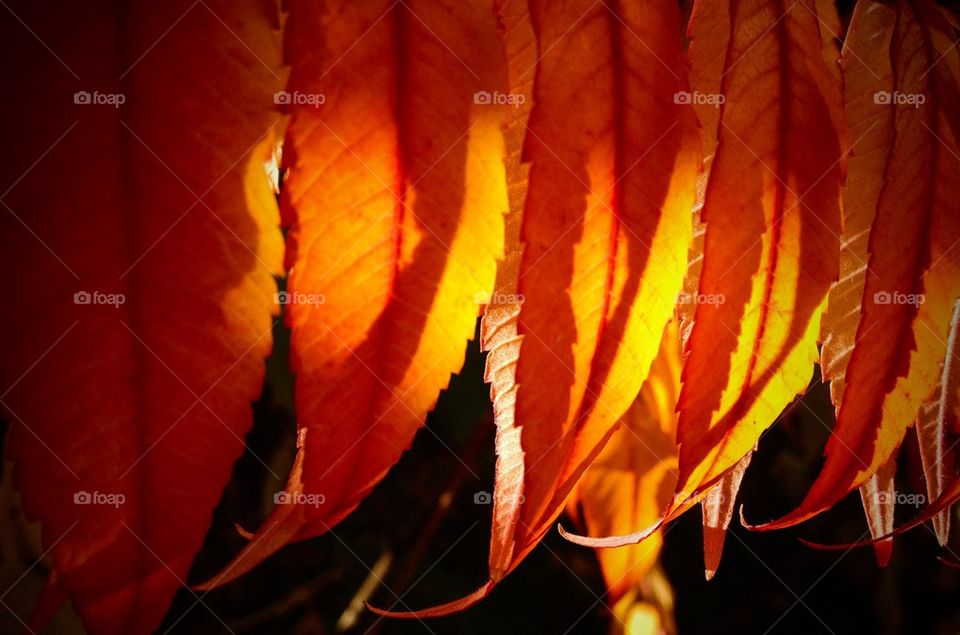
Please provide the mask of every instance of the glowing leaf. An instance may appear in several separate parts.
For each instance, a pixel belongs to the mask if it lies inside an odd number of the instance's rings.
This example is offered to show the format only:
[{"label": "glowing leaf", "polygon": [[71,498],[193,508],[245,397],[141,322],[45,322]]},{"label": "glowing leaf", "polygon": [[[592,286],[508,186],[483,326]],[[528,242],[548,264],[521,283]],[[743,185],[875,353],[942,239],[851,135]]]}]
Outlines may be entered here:
[{"label": "glowing leaf", "polygon": [[[831,289],[821,328],[822,339],[821,366],[823,379],[830,382],[831,399],[835,407],[839,408],[846,384],[845,375],[855,341],[867,271],[868,240],[883,182],[882,176],[890,147],[893,111],[873,97],[877,94],[894,90],[889,50],[890,38],[895,12],[892,8],[879,4],[858,4],[844,44],[843,64],[845,112],[853,144],[843,196],[844,229],[841,238],[840,279]],[[874,536],[886,534],[892,529],[894,504],[893,480],[895,461],[861,486],[861,496],[870,529]],[[883,566],[890,558],[892,541],[877,544],[877,561]],[[880,493],[890,497],[880,502]]]},{"label": "glowing leaf", "polygon": [[697,304],[689,342],[679,409],[680,472],[678,506],[716,482],[755,446],[760,434],[808,384],[816,355],[820,317],[830,283],[837,278],[837,235],[840,229],[839,195],[845,137],[839,105],[839,80],[824,60],[817,9],[811,2],[801,1],[789,6],[767,0],[724,3],[730,20],[696,20],[696,16],[720,12],[697,10],[692,25],[692,65],[716,63],[699,55],[717,50],[715,40],[726,41],[721,88],[724,101],[720,114],[717,146],[706,189],[702,219],[707,227],[699,296],[716,300]]},{"label": "glowing leaf", "polygon": [[230,581],[261,561],[283,543],[260,538],[280,533],[296,541],[325,533],[358,505],[410,445],[452,374],[461,368],[467,343],[474,333],[478,308],[493,289],[496,259],[503,256],[503,214],[508,210],[500,120],[507,106],[495,104],[490,91],[502,85],[503,66],[493,13],[486,1],[292,0],[285,44],[293,68],[288,87],[292,116],[284,156],[289,170],[280,206],[291,229],[288,322],[292,330],[291,350],[299,425],[304,429],[302,473],[292,476],[287,491],[299,513],[279,505],[219,582]]},{"label": "glowing leaf", "polygon": [[[685,352],[696,308],[699,301],[700,274],[702,270],[705,229],[701,217],[708,179],[716,149],[720,112],[720,105],[717,100],[691,99],[699,122],[702,142],[703,165],[697,181],[697,193],[693,213],[694,236],[691,246],[683,290],[679,297],[678,312],[682,319],[681,330]],[[700,38],[691,41],[688,57],[698,62],[691,65],[689,72],[690,89],[692,93],[706,96],[719,96],[727,39],[723,37]],[[722,33],[729,22],[729,11],[725,2],[702,2],[694,5],[687,34],[691,36],[694,29]]]},{"label": "glowing leaf", "polygon": [[517,331],[517,320],[523,300],[518,294],[519,270],[522,248],[520,241],[522,214],[526,199],[529,168],[522,160],[522,149],[533,99],[533,69],[536,65],[536,42],[524,0],[506,0],[499,3],[497,9],[508,72],[507,83],[511,97],[523,99],[507,116],[503,126],[506,147],[505,162],[510,210],[505,219],[505,257],[498,265],[494,297],[487,305],[481,323],[481,348],[488,352],[484,378],[490,385],[497,433],[496,448],[497,457],[489,563],[492,578],[509,569],[513,554],[513,539],[523,499],[524,459],[520,436],[521,432],[515,418],[517,386],[516,370],[522,338]]},{"label": "glowing leaf", "polygon": [[[893,530],[896,495],[894,479],[896,471],[896,456],[884,465],[860,487],[860,493],[868,524],[871,535],[875,538],[887,535]],[[883,567],[887,565],[891,556],[893,544],[892,538],[875,543],[875,553],[878,565]]]},{"label": "glowing leaf", "polygon": [[[510,559],[498,560],[488,583],[472,596],[415,615],[437,615],[464,608],[486,594],[495,582],[515,567],[549,529],[587,465],[596,456],[639,391],[646,376],[681,287],[691,233],[690,214],[700,156],[693,112],[674,96],[686,88],[679,39],[674,36],[680,17],[675,3],[664,0],[637,3],[537,0],[531,4],[530,19],[537,37],[539,64],[522,72],[536,72],[533,109],[522,158],[531,165],[521,235],[523,245],[517,290],[523,298],[516,330],[522,338],[516,371],[515,422],[519,426],[524,475],[522,503],[511,540],[498,553],[510,553]],[[498,485],[495,500],[501,499],[500,487],[518,490],[513,480]],[[498,541],[507,539],[495,526]]]},{"label": "glowing leaf", "polygon": [[[665,331],[659,354],[637,399],[621,419],[619,427],[597,458],[584,474],[568,504],[572,517],[581,517],[590,535],[606,536],[623,534],[655,523],[670,505],[677,477],[676,419],[675,406],[680,387],[680,345],[678,328],[673,324]],[[658,533],[642,544],[616,549],[601,549],[597,553],[611,601],[616,602],[644,580],[656,562],[662,542],[662,536]]]},{"label": "glowing leaf", "polygon": [[[953,386],[953,390],[946,392],[938,388],[933,399],[922,405],[917,424],[917,435],[928,500],[935,500],[941,495],[954,473],[956,461],[954,449],[957,437],[950,432],[950,422],[956,420],[957,410],[956,388],[957,382],[956,364],[957,348],[951,345],[948,349],[948,359],[944,371],[944,385]],[[950,515],[948,509],[934,517],[933,525],[940,544],[946,547],[950,530]],[[955,342],[957,318],[956,311],[952,323],[951,342]]]},{"label": "glowing leaf", "polygon": [[[960,103],[957,85],[960,74],[960,57],[954,45],[954,31],[939,7],[929,2],[897,3],[895,21],[884,20],[870,29],[870,36],[889,42],[889,56],[893,63],[894,91],[873,96],[894,114],[886,133],[892,136],[868,247],[869,257],[858,329],[845,378],[846,382],[834,432],[826,448],[827,464],[800,507],[780,520],[763,526],[766,530],[798,523],[824,510],[867,480],[889,459],[920,412],[921,404],[932,396],[938,384],[954,303],[960,292],[960,255],[953,248],[960,238],[960,148],[955,114]],[[856,14],[864,20],[873,20],[880,14],[863,9]]]},{"label": "glowing leaf", "polygon": [[703,523],[705,578],[711,581],[719,567],[726,535],[734,511],[737,494],[744,474],[753,454],[752,450],[707,493],[701,502]]},{"label": "glowing leaf", "polygon": [[2,407],[12,423],[7,450],[27,516],[42,523],[44,545],[52,557],[54,583],[42,602],[67,594],[90,633],[151,633],[158,627],[175,592],[182,587],[252,421],[250,404],[261,392],[264,358],[270,350],[276,288],[273,276],[281,273],[282,245],[276,202],[265,168],[275,146],[278,118],[272,96],[281,84],[278,15],[270,2],[15,2],[4,8],[20,20],[2,19],[2,38],[18,55],[3,57],[4,77],[18,88],[4,95],[4,160],[1,167],[4,209],[0,213],[0,261],[3,297],[17,299],[0,330]]}]

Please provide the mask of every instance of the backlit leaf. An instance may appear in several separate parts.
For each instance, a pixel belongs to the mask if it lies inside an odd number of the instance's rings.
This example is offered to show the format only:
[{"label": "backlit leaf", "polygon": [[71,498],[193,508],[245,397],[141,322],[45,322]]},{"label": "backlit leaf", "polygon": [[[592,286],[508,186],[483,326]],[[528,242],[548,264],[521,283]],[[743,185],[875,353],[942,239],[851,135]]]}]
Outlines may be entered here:
[{"label": "backlit leaf", "polygon": [[[929,2],[896,4],[896,20],[878,26],[881,40],[889,40],[889,54],[893,65],[894,91],[875,95],[894,115],[887,134],[892,136],[868,247],[869,258],[860,319],[835,428],[826,449],[827,460],[821,474],[798,509],[763,528],[770,529],[800,522],[826,509],[869,478],[894,453],[909,426],[918,418],[922,403],[931,397],[939,382],[953,306],[960,293],[960,255],[953,249],[960,237],[960,149],[956,116],[960,101],[957,84],[960,73],[960,57],[954,45],[954,32],[940,8]],[[857,15],[870,16],[864,9]]]},{"label": "backlit leaf", "polygon": [[[503,256],[503,216],[508,207],[500,123],[504,110],[491,96],[503,84],[503,55],[498,48],[494,15],[486,0],[459,0],[394,2],[390,0],[292,0],[285,46],[293,69],[288,86],[292,115],[284,156],[288,170],[281,206],[290,230],[288,323],[290,328],[297,414],[302,431],[302,472],[292,475],[286,490],[290,503],[277,506],[239,557],[216,582],[224,583],[250,569],[282,544],[323,534],[351,512],[407,449],[453,373],[462,367],[467,343],[474,333],[478,309],[493,289],[496,261]],[[320,106],[309,100],[322,95]]]},{"label": "backlit leaf", "polygon": [[90,633],[151,633],[158,627],[175,592],[183,585],[252,421],[250,404],[260,393],[276,307],[274,275],[281,273],[282,244],[275,198],[265,169],[280,133],[272,94],[280,87],[279,17],[273,2],[14,2],[6,3],[1,36],[14,54],[1,63],[10,88],[4,95],[3,209],[0,213],[0,262],[3,298],[17,298],[0,331],[0,382],[4,412],[12,423],[7,451],[28,518],[40,521],[55,580],[40,612],[49,614],[49,600],[68,595]]},{"label": "backlit leaf", "polygon": [[[621,419],[619,426],[597,458],[585,472],[568,504],[574,518],[581,518],[590,535],[603,536],[624,534],[654,524],[670,505],[677,477],[676,419],[675,406],[680,388],[680,341],[675,322],[665,331],[659,354],[637,398]],[[597,553],[611,601],[616,602],[644,580],[655,564],[662,544],[662,536],[658,533],[642,543],[618,549],[601,549]]]},{"label": "backlit leaf", "polygon": [[[870,229],[876,215],[876,206],[883,184],[883,171],[892,141],[893,111],[873,97],[880,92],[895,90],[889,50],[895,10],[885,4],[857,4],[844,45],[843,64],[845,113],[853,143],[843,195],[844,228],[841,238],[840,279],[831,289],[821,328],[823,343],[821,351],[821,368],[824,381],[829,381],[832,403],[839,410],[846,384],[845,375],[854,346],[866,278]],[[892,530],[894,505],[893,477],[896,466],[894,461],[861,486],[861,497],[871,533],[876,537]],[[878,562],[884,564],[889,560],[892,544],[888,541],[877,545]],[[890,498],[882,503],[878,498],[881,492]]]},{"label": "backlit leaf", "polygon": [[724,101],[720,112],[717,149],[711,167],[702,216],[706,231],[699,297],[714,299],[697,303],[683,376],[684,384],[679,406],[680,474],[678,505],[714,483],[754,447],[761,433],[808,384],[816,356],[820,317],[830,283],[837,278],[837,235],[840,229],[839,193],[845,137],[839,107],[839,80],[823,59],[819,20],[813,3],[802,1],[789,6],[765,0],[725,4],[730,20],[693,20],[692,65],[716,63],[697,54],[716,50],[715,40],[727,41],[721,89]]},{"label": "backlit leaf", "polygon": [[703,530],[705,577],[708,581],[712,579],[718,570],[728,528],[734,513],[736,498],[745,472],[753,455],[752,450],[739,461],[731,471],[724,475],[720,480],[706,495],[701,501]]},{"label": "backlit leaf", "polygon": [[[893,530],[896,496],[894,479],[896,472],[896,457],[895,455],[860,487],[861,500],[864,508],[870,533],[875,538],[887,535]],[[886,566],[891,556],[893,543],[891,538],[875,543],[875,555],[879,566]]]},{"label": "backlit leaf", "polygon": [[[518,564],[550,528],[580,476],[610,436],[618,419],[634,400],[648,372],[681,287],[691,233],[690,214],[700,156],[693,112],[674,96],[686,88],[679,40],[674,35],[680,18],[675,3],[662,0],[638,3],[538,0],[530,4],[530,19],[537,37],[539,64],[523,72],[535,73],[534,104],[522,158],[531,165],[521,233],[522,250],[517,291],[523,298],[516,331],[522,337],[516,371],[515,422],[519,426],[524,475],[522,503],[510,544],[500,549],[511,557],[495,563],[488,583],[469,597],[403,617],[440,615],[461,609],[486,595],[495,583]],[[495,501],[501,496],[500,487],[519,491],[512,479],[496,486]]]}]

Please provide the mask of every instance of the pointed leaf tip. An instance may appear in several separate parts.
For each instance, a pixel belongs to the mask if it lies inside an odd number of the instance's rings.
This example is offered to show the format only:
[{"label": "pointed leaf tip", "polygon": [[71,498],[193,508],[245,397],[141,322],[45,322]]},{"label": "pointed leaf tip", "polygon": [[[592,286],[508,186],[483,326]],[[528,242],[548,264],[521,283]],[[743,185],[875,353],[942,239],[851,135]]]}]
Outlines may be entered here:
[{"label": "pointed leaf tip", "polygon": [[893,543],[893,539],[888,539],[874,544],[875,556],[878,567],[884,568],[887,567],[892,555]]},{"label": "pointed leaf tip", "polygon": [[[450,602],[429,608],[413,611],[393,611],[392,607],[386,610],[375,607],[365,601],[365,606],[374,613],[381,616],[402,619],[418,619],[446,616],[466,609],[474,605],[488,596],[495,584],[492,580],[466,596]],[[393,605],[402,604],[402,599],[397,599]]]},{"label": "pointed leaf tip", "polygon": [[292,509],[288,511],[287,507],[292,508],[301,507],[298,505],[286,505],[274,510],[271,516],[255,534],[246,533],[250,541],[219,574],[200,584],[193,586],[193,590],[202,591],[211,590],[229,583],[255,568],[280,549],[295,540],[306,538],[317,534],[310,534],[304,530],[306,523],[301,509],[299,514]]},{"label": "pointed leaf tip", "polygon": [[747,521],[744,512],[742,504],[739,512],[741,525],[745,528],[751,531],[758,531],[762,532],[778,530],[794,526],[803,522],[817,515],[813,513],[805,513],[798,509],[778,519],[769,521],[765,523],[752,524]]},{"label": "pointed leaf tip", "polygon": [[745,472],[751,461],[754,449],[746,455],[710,489],[701,501],[702,515],[705,575],[707,582],[713,578],[720,564],[727,531],[734,513],[736,497]]},{"label": "pointed leaf tip", "polygon": [[38,633],[44,631],[60,608],[69,598],[69,594],[66,588],[61,584],[58,571],[54,567],[42,591],[39,599],[26,625],[26,630],[31,633]]},{"label": "pointed leaf tip", "polygon": [[887,567],[892,555],[893,541],[892,536],[897,534],[899,530],[892,532],[891,536],[883,537],[873,538],[865,541],[841,544],[824,544],[801,538],[799,540],[802,544],[810,548],[821,551],[847,551],[856,548],[866,547],[872,544],[874,547],[876,560],[878,566],[883,568]]},{"label": "pointed leaf tip", "polygon": [[944,510],[948,510],[960,497],[960,477],[957,477],[937,500],[933,501],[919,514],[887,534],[866,540],[846,544],[828,545],[800,539],[802,543],[812,548],[826,550],[843,550],[868,546],[894,538],[933,518]]}]

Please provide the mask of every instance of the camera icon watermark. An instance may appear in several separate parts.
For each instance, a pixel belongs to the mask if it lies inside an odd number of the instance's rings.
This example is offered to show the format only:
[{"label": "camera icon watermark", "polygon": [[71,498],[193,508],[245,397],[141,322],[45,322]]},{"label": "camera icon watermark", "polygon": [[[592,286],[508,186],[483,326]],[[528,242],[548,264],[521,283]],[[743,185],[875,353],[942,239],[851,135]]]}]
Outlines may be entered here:
[{"label": "camera icon watermark", "polygon": [[679,292],[676,303],[680,305],[707,305],[717,307],[725,303],[725,294],[707,294],[699,293]]},{"label": "camera icon watermark", "polygon": [[321,494],[308,494],[301,492],[289,492],[281,490],[275,493],[273,498],[276,505],[303,505],[317,507],[325,503],[325,495]]},{"label": "camera icon watermark", "polygon": [[304,93],[297,91],[290,92],[285,90],[281,90],[274,93],[274,103],[277,105],[289,105],[310,106],[316,108],[326,103],[325,95],[321,93]]},{"label": "camera icon watermark", "polygon": [[120,493],[104,493],[97,491],[90,492],[81,490],[74,493],[73,498],[73,503],[77,505],[103,505],[118,508],[125,503],[126,498],[124,494]]},{"label": "camera icon watermark", "polygon": [[74,93],[73,98],[73,103],[79,105],[109,105],[118,108],[126,102],[126,96],[121,93],[102,93],[98,91],[89,92],[81,90]]},{"label": "camera icon watermark", "polygon": [[275,303],[279,305],[289,305],[293,304],[304,305],[309,305],[315,307],[325,304],[326,300],[324,294],[298,292],[280,291],[275,294],[274,299]]},{"label": "camera icon watermark", "polygon": [[474,103],[478,105],[509,105],[518,108],[526,102],[526,96],[522,93],[503,93],[499,91],[477,91],[474,95]]},{"label": "camera icon watermark", "polygon": [[909,105],[918,108],[926,102],[926,95],[919,93],[904,93],[897,91],[890,92],[881,90],[874,93],[873,98],[874,103],[878,105]]},{"label": "camera icon watermark", "polygon": [[73,294],[73,302],[77,305],[107,305],[116,308],[126,303],[125,295],[121,293],[105,293],[98,291],[79,291]]},{"label": "camera icon watermark", "polygon": [[894,305],[901,306],[905,305],[917,307],[925,303],[925,294],[908,294],[900,292],[895,292],[881,291],[875,293],[873,297],[874,303],[878,305]]},{"label": "camera icon watermark", "polygon": [[[473,494],[473,503],[476,505],[489,505],[494,503],[494,495],[489,492],[481,489]],[[525,496],[521,494],[517,500],[517,504],[525,504]],[[513,501],[508,500],[504,501],[503,497],[497,496],[497,503],[505,502],[509,503]]]},{"label": "camera icon watermark", "polygon": [[698,91],[688,92],[690,91],[678,91],[674,93],[673,99],[675,104],[686,105],[709,105],[717,107],[725,103],[725,95],[721,93],[702,93]]}]

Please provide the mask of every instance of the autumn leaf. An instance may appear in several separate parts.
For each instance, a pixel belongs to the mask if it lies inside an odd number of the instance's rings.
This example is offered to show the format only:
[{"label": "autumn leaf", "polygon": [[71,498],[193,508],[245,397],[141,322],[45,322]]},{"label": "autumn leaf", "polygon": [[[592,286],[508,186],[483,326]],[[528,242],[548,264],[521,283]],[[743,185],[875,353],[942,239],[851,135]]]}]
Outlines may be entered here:
[{"label": "autumn leaf", "polygon": [[[956,344],[958,313],[955,305],[941,385],[936,391],[934,397],[922,405],[917,423],[918,444],[928,500],[932,501],[938,499],[955,475],[956,463],[955,447],[958,437],[951,424],[955,424],[958,410],[957,391],[957,348]],[[950,531],[950,512],[946,510],[933,517],[933,526],[941,547],[947,545]]]},{"label": "autumn leaf", "polygon": [[[957,396],[958,378],[956,370],[958,333],[960,333],[960,300],[955,305],[950,324],[946,357],[939,386],[935,389],[935,397],[922,405],[917,427],[918,441],[929,503],[921,512],[899,527],[893,528],[893,510],[896,499],[891,468],[895,463],[896,455],[865,483],[874,500],[885,505],[874,514],[865,496],[864,502],[871,528],[872,539],[855,543],[828,545],[803,541],[810,546],[820,549],[846,549],[873,544],[882,561],[889,558],[891,539],[929,520],[941,546],[945,546],[949,538],[949,509],[960,497],[960,477],[956,473],[955,456],[956,432],[949,429],[957,419]],[[872,484],[878,480],[882,483],[882,487]],[[880,489],[886,496],[880,496]]]},{"label": "autumn leaf", "polygon": [[744,475],[753,455],[751,450],[727,473],[707,493],[700,502],[702,514],[705,578],[709,581],[716,575],[721,559],[727,531],[733,517],[737,495]]},{"label": "autumn leaf", "polygon": [[[896,10],[883,4],[857,4],[845,42],[842,58],[845,112],[854,146],[848,164],[848,175],[843,191],[843,209],[844,227],[841,238],[840,279],[831,289],[821,328],[821,368],[824,381],[830,382],[831,401],[838,410],[846,385],[845,376],[855,342],[867,269],[869,235],[876,213],[876,205],[883,184],[882,173],[890,147],[893,110],[874,99],[874,95],[895,90],[889,51],[889,38]],[[861,485],[861,496],[870,530],[875,537],[888,533],[893,527],[893,476],[897,466],[894,461]],[[877,545],[877,561],[883,565],[889,560],[892,544],[888,541]],[[890,499],[879,501],[881,492]]]},{"label": "autumn leaf", "polygon": [[[699,298],[700,275],[702,271],[705,228],[702,221],[702,212],[708,179],[716,149],[720,110],[715,100],[691,99],[693,108],[699,122],[703,158],[701,171],[698,176],[695,202],[692,210],[694,235],[689,251],[687,268],[682,291],[678,297],[677,312],[681,319],[681,332],[685,352]],[[691,43],[688,55],[691,59],[697,59],[698,63],[689,67],[690,89],[701,95],[719,95],[727,40],[723,38],[699,38]],[[705,2],[694,4],[688,27],[688,36],[692,35],[694,24],[699,29],[713,31],[725,29],[729,21],[728,7],[723,2]]]},{"label": "autumn leaf", "polygon": [[[888,462],[879,468],[877,472],[873,475],[860,486],[861,501],[866,515],[869,531],[874,538],[888,535],[894,529],[894,521],[896,494],[894,478],[896,473],[896,454]],[[888,539],[875,543],[875,553],[878,565],[884,567],[888,565],[892,552],[892,539]]]},{"label": "autumn leaf", "polygon": [[[637,398],[621,419],[618,427],[596,459],[586,471],[568,501],[568,514],[581,520],[590,535],[603,536],[624,534],[654,524],[670,506],[677,477],[676,419],[675,406],[680,388],[680,340],[676,323],[671,323],[664,334],[659,353]],[[610,600],[614,604],[643,582],[655,565],[662,543],[662,533],[657,533],[643,543],[618,549],[602,549],[597,552]]]},{"label": "autumn leaf", "polygon": [[[868,245],[869,256],[863,294],[862,311],[845,377],[845,387],[834,430],[826,449],[827,463],[802,504],[784,518],[760,527],[767,530],[798,523],[830,507],[852,489],[858,487],[887,462],[919,414],[922,403],[931,397],[939,382],[953,305],[960,292],[960,256],[951,251],[960,237],[960,204],[955,194],[959,182],[956,114],[960,99],[957,90],[960,62],[953,40],[953,30],[941,10],[930,2],[901,2],[896,4],[896,17],[867,27],[871,36],[889,42],[889,58],[893,64],[894,91],[877,93],[873,97],[893,113],[892,124],[885,127],[890,140]],[[882,9],[869,12],[870,3],[856,14],[865,20],[875,20]]]},{"label": "autumn leaf", "polygon": [[182,587],[252,421],[250,404],[260,392],[276,306],[274,275],[280,274],[282,248],[275,197],[265,169],[276,143],[278,120],[271,98],[281,83],[278,16],[272,3],[206,2],[11,3],[4,7],[20,20],[4,19],[2,37],[12,51],[2,62],[9,87],[4,99],[3,211],[0,217],[2,295],[12,301],[0,334],[2,407],[11,424],[7,451],[27,517],[42,522],[43,544],[52,561],[51,581],[39,612],[48,615],[56,602],[68,597],[91,633],[150,633],[159,625],[175,592]]},{"label": "autumn leaf", "polygon": [[[562,510],[566,498],[592,459],[597,455],[643,383],[680,290],[690,238],[690,212],[699,157],[693,113],[674,97],[686,87],[679,41],[670,35],[680,21],[676,5],[670,1],[636,4],[540,1],[531,4],[530,19],[537,41],[539,62],[522,73],[535,72],[534,103],[522,158],[531,165],[521,235],[522,249],[516,289],[523,300],[517,320],[517,334],[522,337],[516,369],[516,400],[512,416],[519,427],[523,466],[522,503],[518,515],[508,515],[513,535],[496,525],[493,532],[503,544],[488,582],[468,597],[427,610],[392,615],[407,617],[437,616],[459,610],[483,598],[539,541]],[[503,489],[520,492],[513,477],[496,482],[494,498],[503,508],[520,503],[503,501]]]},{"label": "autumn leaf", "polygon": [[[956,443],[960,442],[960,52],[956,11],[932,0],[858,0],[846,33],[835,0],[637,0],[292,0],[82,3],[10,1],[0,31],[8,45],[0,222],[0,290],[10,306],[0,337],[0,411],[9,424],[10,491],[19,491],[49,577],[27,630],[39,630],[69,600],[91,634],[154,632],[187,579],[237,457],[261,459],[244,444],[281,313],[292,340],[277,350],[266,387],[293,385],[297,453],[270,513],[221,573],[187,592],[226,585],[291,543],[334,532],[400,460],[464,361],[477,325],[497,433],[487,580],[471,594],[424,610],[378,614],[420,619],[446,615],[478,603],[524,560],[565,511],[581,536],[559,526],[560,535],[597,553],[611,603],[612,633],[672,631],[672,594],[656,562],[667,524],[700,505],[706,578],[716,574],[741,483],[763,434],[808,387],[818,360],[836,417],[820,474],[798,509],[775,521],[750,528],[772,530],[807,521],[858,488],[872,538],[830,549],[872,545],[881,566],[891,559],[893,537],[930,520],[940,546],[949,543],[951,507],[960,497]],[[900,445],[914,423],[928,504],[898,528],[896,476]],[[409,582],[462,478],[449,483],[398,581]],[[393,544],[350,603],[351,623],[397,554]],[[688,52],[680,29],[689,8]],[[464,467],[486,437],[478,433]]]},{"label": "autumn leaf", "polygon": [[323,534],[350,513],[402,455],[454,372],[461,368],[467,344],[474,332],[479,306],[493,289],[496,261],[503,253],[503,214],[508,210],[500,121],[507,106],[493,102],[493,94],[503,83],[502,55],[497,48],[496,23],[488,3],[481,0],[432,2],[303,0],[290,2],[286,47],[292,71],[288,87],[292,116],[284,154],[288,172],[280,206],[290,227],[287,321],[290,327],[296,406],[302,434],[302,473],[292,475],[282,501],[217,583],[225,583],[250,569],[283,544]]},{"label": "autumn leaf", "polygon": [[[684,321],[683,334],[684,349],[688,351],[689,337],[693,326],[696,308],[701,303],[717,302],[720,298],[709,298],[699,293],[706,228],[702,220],[702,213],[710,171],[716,151],[721,109],[717,99],[692,99],[700,125],[704,156],[703,170],[698,180],[697,197],[694,209],[694,241],[678,309]],[[705,577],[711,580],[719,566],[727,529],[731,520],[737,492],[752,455],[748,453],[740,462],[706,493],[700,502],[702,513]],[[728,37],[695,38],[690,47],[690,57],[698,62],[690,70],[691,87],[697,94],[705,96],[719,96],[724,73],[725,55],[729,41]],[[692,38],[695,23],[699,32],[723,32],[729,23],[729,8],[724,2],[702,2],[694,5],[688,32]],[[680,506],[671,513],[676,517],[686,509]]]},{"label": "autumn leaf", "polygon": [[[815,356],[820,317],[830,283],[837,278],[837,235],[840,229],[839,195],[845,135],[839,110],[839,81],[824,61],[817,9],[811,2],[799,2],[787,7],[778,2],[759,1],[724,4],[730,19],[724,22],[720,11],[696,8],[692,28],[691,65],[714,64],[718,41],[726,41],[721,87],[718,142],[706,188],[702,218],[706,226],[703,266],[679,405],[680,474],[678,506],[715,483],[755,446],[760,434],[808,384]],[[714,16],[697,21],[696,15]]]},{"label": "autumn leaf", "polygon": [[484,380],[489,383],[496,427],[496,495],[494,499],[489,558],[489,571],[505,571],[511,562],[513,549],[512,536],[516,529],[523,497],[524,463],[520,429],[514,417],[517,391],[516,369],[522,337],[518,334],[517,321],[524,298],[518,294],[519,271],[522,249],[520,237],[530,166],[523,162],[522,150],[533,100],[533,73],[528,71],[537,65],[537,46],[525,0],[505,0],[496,4],[499,31],[507,66],[507,83],[510,93],[518,102],[503,122],[505,149],[504,162],[510,210],[505,218],[505,258],[498,263],[494,295],[486,305],[481,321],[481,349],[487,353]]}]

